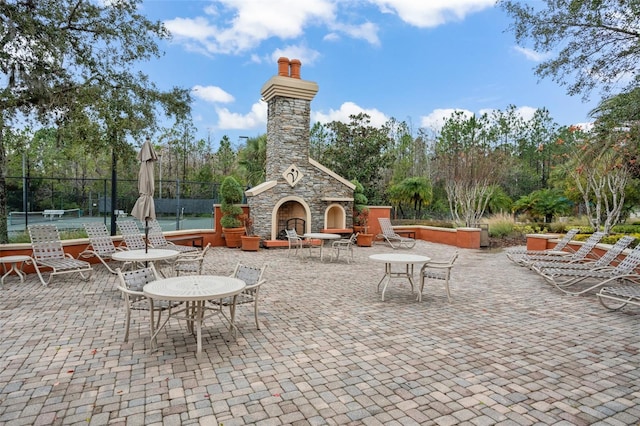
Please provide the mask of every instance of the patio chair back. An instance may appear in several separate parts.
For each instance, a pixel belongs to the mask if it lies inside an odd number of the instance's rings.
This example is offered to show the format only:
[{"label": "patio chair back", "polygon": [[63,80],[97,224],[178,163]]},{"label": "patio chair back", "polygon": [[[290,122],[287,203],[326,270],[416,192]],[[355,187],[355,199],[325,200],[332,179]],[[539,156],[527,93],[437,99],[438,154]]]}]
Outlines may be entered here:
[{"label": "patio chair back", "polygon": [[621,238],[595,262],[594,262],[593,266],[598,268],[607,266],[611,264],[636,238],[632,236],[625,236]]},{"label": "patio chair back", "polygon": [[570,256],[570,261],[577,261],[586,259],[590,254],[595,247],[606,234],[603,232],[594,232],[585,242],[581,247]]},{"label": "patio chair back", "polygon": [[627,275],[632,273],[640,264],[640,245],[638,245],[628,254],[625,257],[612,271],[612,275],[616,276],[619,275]]},{"label": "patio chair back", "polygon": [[28,225],[29,232],[33,253],[32,257],[37,261],[59,260],[63,260],[67,257],[64,251],[58,230],[56,225]]},{"label": "patio chair back", "polygon": [[413,238],[404,237],[396,233],[393,227],[389,218],[378,218],[382,233],[378,235],[385,240],[393,249],[404,246],[408,248],[414,247],[416,242]]},{"label": "patio chair back", "polygon": [[170,249],[178,251],[182,253],[193,253],[200,252],[200,249],[198,247],[182,245],[177,245],[172,242],[167,240],[164,235],[163,231],[159,223],[156,219],[153,219],[148,221],[149,230],[148,235],[148,240],[151,246],[155,248],[166,249]]},{"label": "patio chair back", "polygon": [[106,226],[104,223],[93,222],[91,223],[84,223],[83,226],[89,239],[90,243],[84,251],[80,253],[79,257],[88,258],[96,256],[101,262],[112,274],[117,273],[107,263],[107,262],[115,252],[119,251],[114,244],[112,239]]},{"label": "patio chair back", "polygon": [[85,223],[83,226],[89,239],[92,250],[97,254],[101,256],[109,256],[116,252],[117,250],[106,226],[104,223]]},{"label": "patio chair back", "polygon": [[556,251],[561,251],[568,246],[568,245],[577,234],[578,234],[579,230],[574,228],[575,229],[570,229],[564,236],[564,237],[559,240],[555,246],[551,249],[549,250]]},{"label": "patio chair back", "polygon": [[138,226],[135,221],[131,220],[121,220],[117,222],[118,228],[122,236],[128,250],[142,250],[146,248],[146,244],[144,239]]}]

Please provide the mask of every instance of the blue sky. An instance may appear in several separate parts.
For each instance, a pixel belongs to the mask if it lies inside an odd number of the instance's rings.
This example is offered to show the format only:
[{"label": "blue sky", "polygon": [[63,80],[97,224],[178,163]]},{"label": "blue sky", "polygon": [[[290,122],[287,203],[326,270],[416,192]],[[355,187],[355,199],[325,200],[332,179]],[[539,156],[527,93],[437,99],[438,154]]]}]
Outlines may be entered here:
[{"label": "blue sky", "polygon": [[597,95],[588,103],[566,94],[565,88],[550,80],[539,80],[532,70],[544,56],[515,44],[513,34],[507,31],[511,19],[490,0],[235,0],[210,1],[188,0],[144,0],[143,11],[150,19],[163,21],[174,37],[161,45],[166,55],[143,66],[145,70],[162,90],[177,86],[191,89],[194,98],[193,115],[199,138],[210,138],[214,150],[222,135],[228,135],[234,143],[241,143],[240,136],[257,136],[266,132],[266,104],[260,101],[260,89],[267,80],[277,73],[277,59],[282,56],[302,61],[301,78],[319,83],[319,90],[311,105],[313,121],[347,120],[350,113],[367,112],[376,126],[392,118],[410,123],[415,133],[420,127],[435,129],[455,109],[476,113],[515,105],[527,119],[536,108],[547,108],[558,125],[588,123],[588,112],[596,106]]}]

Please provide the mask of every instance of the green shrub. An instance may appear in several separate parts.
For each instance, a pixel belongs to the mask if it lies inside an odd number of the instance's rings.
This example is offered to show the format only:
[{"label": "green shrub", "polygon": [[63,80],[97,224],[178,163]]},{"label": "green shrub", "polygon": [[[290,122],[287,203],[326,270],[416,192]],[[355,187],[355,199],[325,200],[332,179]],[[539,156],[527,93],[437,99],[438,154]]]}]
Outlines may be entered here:
[{"label": "green shrub", "polygon": [[237,204],[241,202],[243,198],[243,188],[236,179],[231,176],[227,176],[221,184],[219,192],[221,203],[221,211],[222,215],[220,223],[223,228],[236,228],[242,226],[242,221],[238,218],[243,212],[242,208]]}]

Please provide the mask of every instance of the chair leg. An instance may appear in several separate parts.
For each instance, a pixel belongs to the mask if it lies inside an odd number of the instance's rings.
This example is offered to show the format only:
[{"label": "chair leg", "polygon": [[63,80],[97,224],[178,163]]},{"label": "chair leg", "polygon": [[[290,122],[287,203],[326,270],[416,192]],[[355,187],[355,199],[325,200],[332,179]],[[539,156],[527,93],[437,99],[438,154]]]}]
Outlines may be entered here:
[{"label": "chair leg", "polygon": [[451,302],[451,297],[449,285],[449,280],[448,275],[445,280],[445,285],[448,301],[450,304]]},{"label": "chair leg", "polygon": [[125,343],[128,342],[130,326],[131,311],[128,305],[127,308],[125,319],[125,334],[124,341]]},{"label": "chair leg", "polygon": [[254,316],[256,327],[259,331],[260,329],[260,325],[258,319],[258,301],[257,297],[255,297],[254,304]]}]

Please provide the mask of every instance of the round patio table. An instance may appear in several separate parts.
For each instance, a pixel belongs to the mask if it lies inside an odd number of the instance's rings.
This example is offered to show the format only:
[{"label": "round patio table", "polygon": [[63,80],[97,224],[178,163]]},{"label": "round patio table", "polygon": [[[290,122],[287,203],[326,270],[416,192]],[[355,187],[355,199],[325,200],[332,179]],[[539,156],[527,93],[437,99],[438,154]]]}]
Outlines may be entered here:
[{"label": "round patio table", "polygon": [[[411,285],[412,293],[414,292],[414,286],[413,277],[414,265],[421,265],[429,262],[431,260],[428,256],[400,253],[385,253],[370,255],[369,259],[373,261],[385,263],[385,270],[384,275],[378,284],[377,289],[378,293],[380,290],[380,285],[384,282],[381,296],[381,300],[384,301],[384,296],[387,286],[392,278],[406,278]],[[392,271],[392,265],[405,265],[404,271]]]},{"label": "round patio table", "polygon": [[321,240],[320,249],[320,260],[323,261],[323,249],[325,242],[331,240],[340,239],[342,235],[330,233],[305,233],[302,237],[309,239],[317,239]]}]

